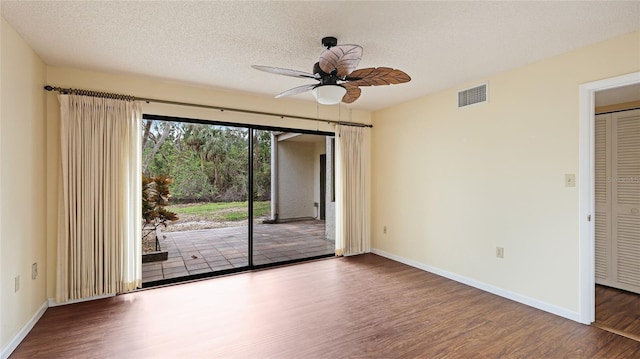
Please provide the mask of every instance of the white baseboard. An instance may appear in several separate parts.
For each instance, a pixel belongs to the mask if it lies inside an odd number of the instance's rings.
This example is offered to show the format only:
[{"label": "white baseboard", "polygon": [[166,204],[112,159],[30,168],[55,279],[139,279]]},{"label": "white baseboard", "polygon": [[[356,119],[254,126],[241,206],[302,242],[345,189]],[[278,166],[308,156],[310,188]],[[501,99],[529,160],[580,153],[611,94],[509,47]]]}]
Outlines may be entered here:
[{"label": "white baseboard", "polygon": [[538,309],[553,314],[578,322],[580,322],[580,317],[579,313],[538,300],[485,283],[431,266],[384,251],[372,248],[371,252],[386,258],[417,268],[476,288]]},{"label": "white baseboard", "polygon": [[49,298],[48,301],[48,306],[51,307],[61,306],[71,304],[95,300],[113,297],[117,294],[104,294],[106,295],[101,295],[88,297],[80,299],[72,300],[60,303],[56,302],[55,298]]},{"label": "white baseboard", "polygon": [[31,330],[46,311],[48,307],[48,301],[45,301],[32,317],[18,333],[14,337],[8,344],[4,349],[3,347],[0,353],[0,358],[4,359],[8,358],[11,354],[18,346],[24,339]]}]

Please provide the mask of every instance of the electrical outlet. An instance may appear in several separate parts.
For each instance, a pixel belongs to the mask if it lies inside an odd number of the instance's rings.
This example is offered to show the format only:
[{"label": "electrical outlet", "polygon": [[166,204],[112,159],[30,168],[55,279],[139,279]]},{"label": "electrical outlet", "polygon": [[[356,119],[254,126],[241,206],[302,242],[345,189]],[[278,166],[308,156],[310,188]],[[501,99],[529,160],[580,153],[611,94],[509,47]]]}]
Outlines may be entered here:
[{"label": "electrical outlet", "polygon": [[20,287],[20,277],[19,275],[15,277],[15,287],[14,291],[17,292],[19,291]]},{"label": "electrical outlet", "polygon": [[387,226],[384,226],[383,229],[383,233],[386,234],[387,234]]},{"label": "electrical outlet", "polygon": [[35,280],[37,278],[38,274],[38,269],[37,262],[34,262],[32,265],[32,269],[31,276],[32,280]]},{"label": "electrical outlet", "polygon": [[504,258],[504,248],[502,247],[496,247],[496,257],[499,258]]}]

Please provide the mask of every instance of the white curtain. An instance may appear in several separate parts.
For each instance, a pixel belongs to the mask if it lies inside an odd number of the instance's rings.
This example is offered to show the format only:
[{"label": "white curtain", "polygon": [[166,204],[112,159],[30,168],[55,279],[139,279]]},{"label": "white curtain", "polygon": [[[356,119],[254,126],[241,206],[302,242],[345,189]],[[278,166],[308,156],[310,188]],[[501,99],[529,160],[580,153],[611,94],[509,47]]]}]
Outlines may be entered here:
[{"label": "white curtain", "polygon": [[141,286],[141,181],[140,146],[142,105],[138,102],[74,95],[58,95],[61,106],[61,169],[59,184],[59,204],[57,250],[57,276],[56,301],[61,302],[128,291]]},{"label": "white curtain", "polygon": [[336,133],[338,139],[336,149],[336,156],[338,163],[336,171],[336,255],[351,255],[364,253],[370,251],[368,204],[366,194],[366,155],[364,147],[364,132],[362,127],[344,126],[337,126]]}]

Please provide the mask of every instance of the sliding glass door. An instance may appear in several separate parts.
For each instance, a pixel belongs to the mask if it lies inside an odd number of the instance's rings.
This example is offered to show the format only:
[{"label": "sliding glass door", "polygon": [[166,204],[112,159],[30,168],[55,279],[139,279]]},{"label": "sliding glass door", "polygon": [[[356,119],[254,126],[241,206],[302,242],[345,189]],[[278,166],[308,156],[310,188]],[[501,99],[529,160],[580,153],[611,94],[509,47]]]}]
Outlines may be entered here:
[{"label": "sliding glass door", "polygon": [[[304,133],[283,129],[261,128],[231,124],[194,121],[186,122],[158,116],[145,116],[143,127],[143,183],[149,183],[147,202],[142,205],[157,215],[144,221],[146,234],[143,243],[143,284],[152,285],[225,273],[325,256],[334,255],[335,204],[331,195],[333,186],[332,139],[325,134]],[[164,187],[154,184],[163,180]]]},{"label": "sliding glass door", "polygon": [[331,160],[333,156],[327,156],[327,145],[330,141],[327,136],[289,131],[276,131],[256,130],[253,137],[254,147],[254,202],[254,218],[252,256],[254,267],[293,261],[334,254],[335,250],[333,236],[335,225],[334,202],[326,200],[326,188],[331,186],[333,177],[329,174],[329,182],[326,169],[332,167],[327,158]]}]

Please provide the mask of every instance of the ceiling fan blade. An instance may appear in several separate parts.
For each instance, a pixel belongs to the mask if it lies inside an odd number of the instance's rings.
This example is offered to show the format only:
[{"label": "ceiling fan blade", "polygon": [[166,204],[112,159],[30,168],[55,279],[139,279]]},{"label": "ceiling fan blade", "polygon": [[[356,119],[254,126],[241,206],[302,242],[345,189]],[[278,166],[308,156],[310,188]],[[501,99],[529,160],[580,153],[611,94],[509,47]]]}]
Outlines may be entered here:
[{"label": "ceiling fan blade", "polygon": [[316,76],[314,74],[308,73],[301,71],[296,70],[286,69],[275,67],[256,65],[250,65],[255,69],[266,72],[281,75],[300,78],[309,78],[316,79]]},{"label": "ceiling fan blade", "polygon": [[311,90],[315,87],[319,85],[315,84],[307,84],[309,85],[304,85],[293,88],[283,92],[275,96],[275,98],[279,98],[288,96],[292,96],[301,93],[306,92]]},{"label": "ceiling fan blade", "polygon": [[362,57],[363,50],[361,46],[357,45],[339,45],[337,46],[331,47],[323,51],[320,56],[319,63],[320,68],[326,73],[330,74],[335,70],[337,70],[337,76],[342,79],[356,69]]},{"label": "ceiling fan blade", "polygon": [[384,67],[379,67],[375,68],[367,68],[355,70],[345,79],[348,83],[357,85],[358,86],[374,86],[396,84],[405,83],[411,80],[410,76],[401,70]]},{"label": "ceiling fan blade", "polygon": [[347,90],[346,94],[342,97],[342,102],[347,103],[352,103],[358,99],[359,98],[361,94],[361,89],[356,85],[351,84],[353,83],[345,83],[341,85],[347,89]]}]

